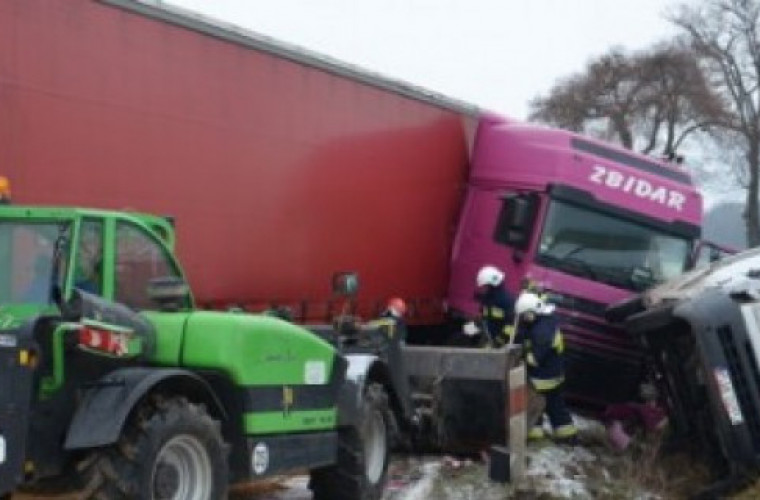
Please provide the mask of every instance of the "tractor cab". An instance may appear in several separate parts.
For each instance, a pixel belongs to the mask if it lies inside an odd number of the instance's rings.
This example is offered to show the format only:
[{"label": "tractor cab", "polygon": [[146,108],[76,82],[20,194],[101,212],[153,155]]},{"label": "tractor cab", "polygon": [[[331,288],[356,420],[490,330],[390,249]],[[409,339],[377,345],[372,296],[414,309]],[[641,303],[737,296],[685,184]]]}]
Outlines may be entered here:
[{"label": "tractor cab", "polygon": [[[0,303],[4,308],[31,314],[54,308],[58,302],[71,300],[75,291],[83,292],[139,310],[162,308],[154,301],[157,296],[165,300],[167,285],[184,284],[184,276],[172,253],[174,241],[172,225],[160,217],[73,208],[35,208],[5,204],[0,206]],[[192,299],[186,287],[182,307],[192,306]]]}]

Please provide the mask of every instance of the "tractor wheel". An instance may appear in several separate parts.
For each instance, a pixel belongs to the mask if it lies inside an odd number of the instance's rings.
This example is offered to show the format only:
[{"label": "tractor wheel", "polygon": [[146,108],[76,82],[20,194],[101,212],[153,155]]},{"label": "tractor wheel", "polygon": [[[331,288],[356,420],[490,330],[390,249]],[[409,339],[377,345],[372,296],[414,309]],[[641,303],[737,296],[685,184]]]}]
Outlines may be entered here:
[{"label": "tractor wheel", "polygon": [[314,495],[314,500],[377,500],[381,498],[385,486],[390,456],[390,414],[387,395],[382,385],[373,382],[368,387],[364,395],[360,421],[356,427],[347,427],[339,430],[338,440],[337,463],[333,465],[312,471],[310,485]]},{"label": "tractor wheel", "polygon": [[99,500],[144,499],[149,500],[214,500],[226,498],[228,485],[228,447],[222,439],[219,422],[211,418],[202,406],[190,403],[185,398],[156,399],[140,407],[117,444],[109,447],[95,450],[78,466],[85,486],[81,498]]}]

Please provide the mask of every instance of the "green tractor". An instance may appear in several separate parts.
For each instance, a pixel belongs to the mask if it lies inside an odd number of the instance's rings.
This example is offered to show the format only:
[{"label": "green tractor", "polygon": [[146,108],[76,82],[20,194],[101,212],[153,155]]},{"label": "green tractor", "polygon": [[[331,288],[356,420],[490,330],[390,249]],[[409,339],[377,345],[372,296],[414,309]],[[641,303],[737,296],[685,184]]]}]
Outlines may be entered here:
[{"label": "green tractor", "polygon": [[[270,315],[197,310],[174,251],[175,236],[172,224],[164,218],[137,214],[68,208],[34,208],[0,204],[0,497],[10,497],[13,491],[73,488],[81,498],[202,500],[226,498],[229,485],[294,470],[310,469],[310,486],[316,499],[380,499],[387,475],[390,442],[396,430],[411,421],[405,397],[394,389],[392,370],[382,358],[367,352],[346,353],[314,332]],[[348,279],[341,281],[350,288],[356,281]],[[325,328],[323,336],[336,335]]]}]

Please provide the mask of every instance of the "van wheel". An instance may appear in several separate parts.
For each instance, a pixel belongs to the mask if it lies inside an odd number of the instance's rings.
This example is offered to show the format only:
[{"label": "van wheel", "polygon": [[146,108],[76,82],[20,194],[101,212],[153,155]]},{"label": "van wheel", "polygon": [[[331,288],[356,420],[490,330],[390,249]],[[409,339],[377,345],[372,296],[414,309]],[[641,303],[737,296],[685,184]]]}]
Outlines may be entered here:
[{"label": "van wheel", "polygon": [[202,406],[191,403],[183,397],[167,399],[155,398],[151,403],[143,405],[133,418],[117,445],[95,450],[78,466],[85,486],[82,498],[115,500],[140,498],[150,500],[214,500],[226,497],[228,484],[228,448],[221,435],[219,422],[211,418]]},{"label": "van wheel", "polygon": [[390,457],[390,414],[387,394],[381,384],[371,383],[365,392],[362,405],[360,421],[357,427],[347,427],[339,430],[338,440],[337,461],[334,465],[314,470],[311,475],[310,486],[314,494],[314,500],[376,500],[381,499],[385,485]]}]

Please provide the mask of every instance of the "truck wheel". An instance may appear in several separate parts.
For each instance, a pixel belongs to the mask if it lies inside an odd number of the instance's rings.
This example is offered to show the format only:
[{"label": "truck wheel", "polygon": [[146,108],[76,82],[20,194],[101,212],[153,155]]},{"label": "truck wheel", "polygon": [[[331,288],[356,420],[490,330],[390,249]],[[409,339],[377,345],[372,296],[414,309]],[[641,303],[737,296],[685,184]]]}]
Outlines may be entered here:
[{"label": "truck wheel", "polygon": [[387,395],[382,385],[377,383],[371,383],[365,392],[363,400],[360,421],[356,427],[350,426],[339,430],[338,441],[337,464],[314,470],[311,475],[310,487],[314,494],[314,500],[377,500],[381,498],[386,481],[390,455],[390,414]]},{"label": "truck wheel", "polygon": [[85,486],[82,498],[104,500],[140,499],[153,500],[213,500],[226,498],[228,483],[228,447],[222,439],[219,422],[211,418],[203,407],[181,398],[157,399],[140,407],[117,444],[109,447],[95,450],[79,467]]}]

